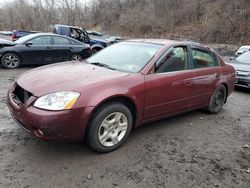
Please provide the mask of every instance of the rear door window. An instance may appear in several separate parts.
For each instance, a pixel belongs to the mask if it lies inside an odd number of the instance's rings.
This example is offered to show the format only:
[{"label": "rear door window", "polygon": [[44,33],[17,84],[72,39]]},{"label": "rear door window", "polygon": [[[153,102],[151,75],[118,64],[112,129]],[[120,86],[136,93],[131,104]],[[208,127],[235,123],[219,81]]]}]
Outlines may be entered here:
[{"label": "rear door window", "polygon": [[214,67],[219,65],[218,61],[217,60],[213,54],[205,50],[197,49],[193,48],[192,51],[193,64],[193,68],[201,68]]}]

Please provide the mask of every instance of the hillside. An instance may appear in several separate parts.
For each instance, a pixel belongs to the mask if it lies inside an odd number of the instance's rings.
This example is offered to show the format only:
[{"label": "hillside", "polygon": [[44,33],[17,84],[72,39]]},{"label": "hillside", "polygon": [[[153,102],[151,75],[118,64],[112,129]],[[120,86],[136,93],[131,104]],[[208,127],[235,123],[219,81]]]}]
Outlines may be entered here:
[{"label": "hillside", "polygon": [[69,0],[60,1],[54,0],[35,0],[32,4],[25,0],[17,0],[3,5],[0,11],[0,30],[25,29],[30,30],[51,31],[52,26],[57,23],[81,26],[87,28],[91,28],[131,37],[149,37],[172,38],[186,38],[207,43],[224,43],[245,44],[250,43],[250,1],[248,0],[161,0],[95,0],[91,1]]}]

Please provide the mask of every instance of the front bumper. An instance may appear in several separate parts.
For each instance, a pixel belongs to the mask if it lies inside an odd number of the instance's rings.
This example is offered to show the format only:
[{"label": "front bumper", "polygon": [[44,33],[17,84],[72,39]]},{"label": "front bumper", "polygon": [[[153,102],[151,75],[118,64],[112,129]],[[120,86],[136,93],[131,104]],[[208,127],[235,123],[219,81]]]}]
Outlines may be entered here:
[{"label": "front bumper", "polygon": [[250,77],[243,77],[237,76],[236,78],[235,85],[240,87],[249,88],[250,88]]},{"label": "front bumper", "polygon": [[37,97],[32,96],[23,104],[17,104],[13,98],[11,88],[8,93],[7,100],[7,104],[9,108],[11,114],[13,118],[17,123],[19,125],[28,132],[42,139],[48,140],[71,141],[79,141],[83,139],[89,118],[89,115],[93,109],[93,107],[89,107],[77,109],[73,109],[60,111],[49,111],[36,108],[33,105]]}]

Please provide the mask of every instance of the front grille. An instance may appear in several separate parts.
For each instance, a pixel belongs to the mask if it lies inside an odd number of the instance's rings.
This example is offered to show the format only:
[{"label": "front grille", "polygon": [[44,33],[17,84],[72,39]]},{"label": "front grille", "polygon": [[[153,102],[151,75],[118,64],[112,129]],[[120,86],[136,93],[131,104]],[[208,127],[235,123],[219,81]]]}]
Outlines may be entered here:
[{"label": "front grille", "polygon": [[237,76],[240,77],[249,77],[249,73],[250,75],[249,71],[239,70],[235,71],[237,72]]},{"label": "front grille", "polygon": [[21,104],[19,103],[24,104],[32,95],[32,94],[21,87],[17,84],[14,91],[12,96],[15,102]]}]

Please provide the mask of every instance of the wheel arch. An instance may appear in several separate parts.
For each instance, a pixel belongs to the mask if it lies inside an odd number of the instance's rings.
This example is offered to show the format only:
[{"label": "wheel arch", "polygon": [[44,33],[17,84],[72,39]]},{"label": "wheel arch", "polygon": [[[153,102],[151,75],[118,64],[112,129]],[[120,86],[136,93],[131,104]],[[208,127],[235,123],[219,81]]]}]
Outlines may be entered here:
[{"label": "wheel arch", "polygon": [[104,47],[100,45],[93,45],[92,47],[91,45],[91,50],[96,49],[98,49],[98,51],[103,49]]},{"label": "wheel arch", "polygon": [[89,125],[98,109],[102,106],[109,103],[118,102],[125,105],[131,112],[133,121],[133,123],[132,127],[134,128],[136,124],[137,116],[137,109],[136,105],[132,99],[126,96],[114,96],[109,98],[108,98],[99,103],[92,111],[90,115],[90,117],[87,124],[87,128],[85,132],[85,135],[88,131],[89,127]]},{"label": "wheel arch", "polygon": [[20,59],[20,65],[22,62],[22,58],[20,54],[18,52],[14,51],[7,51],[3,53],[2,54],[0,59],[0,63],[1,61],[3,56],[8,53],[12,53],[17,55]]},{"label": "wheel arch", "polygon": [[221,85],[224,85],[226,90],[226,97],[224,103],[228,102],[227,101],[227,99],[229,95],[228,87],[227,83],[221,83]]},{"label": "wheel arch", "polygon": [[0,58],[0,66],[4,66],[2,60],[3,56],[9,53],[10,53],[14,54],[18,56],[20,60],[20,65],[19,63],[18,67],[23,64],[23,60],[20,54],[15,51],[7,51],[3,53],[2,54]]}]

